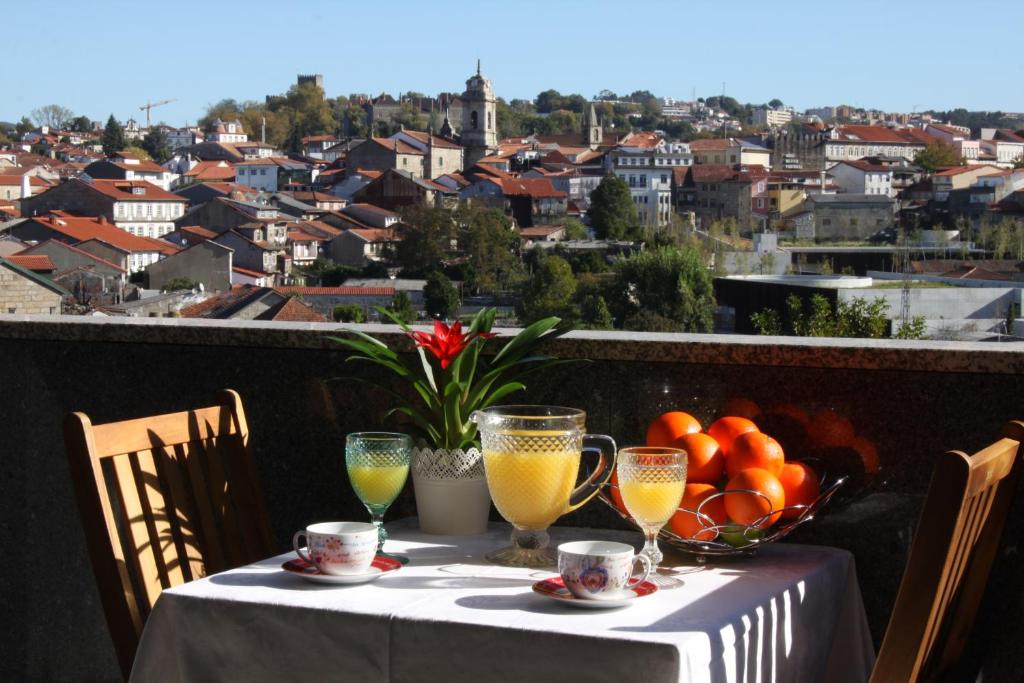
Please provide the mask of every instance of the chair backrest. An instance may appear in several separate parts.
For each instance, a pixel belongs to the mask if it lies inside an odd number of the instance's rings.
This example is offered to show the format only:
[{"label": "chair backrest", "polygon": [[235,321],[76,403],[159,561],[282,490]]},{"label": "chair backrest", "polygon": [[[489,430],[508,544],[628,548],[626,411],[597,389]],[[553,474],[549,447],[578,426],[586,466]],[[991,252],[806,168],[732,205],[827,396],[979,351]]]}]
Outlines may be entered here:
[{"label": "chair backrest", "polygon": [[144,622],[162,590],[206,575],[268,557],[276,551],[248,445],[248,426],[239,395],[230,389],[219,393],[216,405],[187,411],[96,425],[83,413],[69,413],[64,422],[65,442],[78,506],[90,557],[111,635],[125,678],[129,674]]},{"label": "chair backrest", "polygon": [[911,682],[934,679],[948,673],[960,660],[984,591],[1021,474],[1024,437],[1024,422],[1010,422],[1004,429],[1000,440],[970,456],[958,451],[946,452],[937,462],[892,614],[871,678],[872,683]]}]

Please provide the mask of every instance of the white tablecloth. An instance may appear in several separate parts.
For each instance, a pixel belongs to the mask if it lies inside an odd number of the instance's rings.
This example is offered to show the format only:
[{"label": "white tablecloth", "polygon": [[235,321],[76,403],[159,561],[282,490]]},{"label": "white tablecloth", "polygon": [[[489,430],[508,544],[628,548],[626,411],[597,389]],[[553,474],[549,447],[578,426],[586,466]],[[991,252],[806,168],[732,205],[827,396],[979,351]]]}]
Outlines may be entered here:
[{"label": "white tablecloth", "polygon": [[[630,607],[606,611],[573,609],[531,592],[532,583],[555,573],[491,566],[482,559],[486,552],[508,542],[508,525],[494,525],[487,535],[459,539],[421,534],[412,519],[389,525],[392,536],[387,549],[409,554],[412,563],[375,582],[357,586],[318,586],[279,570],[291,553],[164,591],[146,625],[131,681],[337,681],[382,682],[601,681],[655,683],[674,681],[866,681],[875,656],[850,553],[825,547],[778,544],[761,549],[758,556],[699,569],[687,564],[683,587],[638,599]],[[551,529],[552,543],[604,537],[640,544],[639,534],[574,528]],[[665,563],[688,562],[683,556],[669,555]]]}]

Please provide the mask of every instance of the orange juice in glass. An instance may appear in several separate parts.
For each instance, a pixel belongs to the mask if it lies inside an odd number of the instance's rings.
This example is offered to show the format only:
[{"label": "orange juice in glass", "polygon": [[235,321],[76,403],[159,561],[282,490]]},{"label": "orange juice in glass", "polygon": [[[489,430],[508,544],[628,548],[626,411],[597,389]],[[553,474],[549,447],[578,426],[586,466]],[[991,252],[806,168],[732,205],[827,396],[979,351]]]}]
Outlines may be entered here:
[{"label": "orange juice in glass", "polygon": [[645,545],[642,551],[650,560],[652,568],[648,580],[663,588],[678,587],[682,582],[663,571],[658,573],[658,566],[663,556],[657,544],[657,535],[679,508],[684,491],[687,472],[687,455],[684,450],[666,447],[632,447],[623,449],[618,453],[617,476],[619,491],[627,511],[644,533]]},{"label": "orange juice in glass", "polygon": [[[484,467],[491,497],[501,516],[513,525],[512,545],[486,555],[490,561],[507,566],[546,567],[556,566],[557,555],[548,545],[547,528],[564,514],[580,507],[592,498],[611,474],[615,456],[615,443],[609,436],[585,434],[585,412],[577,409],[546,406],[500,406],[477,411],[470,417],[480,429]],[[599,459],[594,472],[579,487],[575,486],[584,447],[598,449]]]}]

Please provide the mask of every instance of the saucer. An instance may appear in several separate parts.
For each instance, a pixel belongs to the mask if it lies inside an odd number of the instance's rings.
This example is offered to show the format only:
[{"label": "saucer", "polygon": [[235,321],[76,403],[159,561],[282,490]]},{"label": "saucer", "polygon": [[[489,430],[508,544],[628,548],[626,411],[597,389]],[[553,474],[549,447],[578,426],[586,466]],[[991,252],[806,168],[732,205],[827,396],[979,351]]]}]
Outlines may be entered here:
[{"label": "saucer", "polygon": [[616,596],[603,599],[586,599],[577,597],[566,588],[561,577],[556,577],[535,583],[532,587],[534,592],[562,603],[581,608],[600,609],[623,607],[628,605],[638,598],[652,594],[658,590],[657,586],[650,581],[634,584],[619,592]]},{"label": "saucer", "polygon": [[370,582],[384,575],[399,570],[402,565],[399,561],[377,555],[366,572],[355,574],[336,575],[326,574],[320,571],[315,565],[300,558],[296,558],[285,562],[281,566],[286,572],[299,576],[306,580],[318,583],[350,585]]}]

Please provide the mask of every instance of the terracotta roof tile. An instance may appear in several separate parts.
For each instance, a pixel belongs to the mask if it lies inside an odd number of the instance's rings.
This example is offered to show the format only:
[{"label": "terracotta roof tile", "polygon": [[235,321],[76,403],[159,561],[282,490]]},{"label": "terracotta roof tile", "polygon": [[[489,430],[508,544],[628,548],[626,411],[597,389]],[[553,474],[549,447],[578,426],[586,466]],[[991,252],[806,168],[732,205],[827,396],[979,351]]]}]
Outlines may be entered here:
[{"label": "terracotta roof tile", "polygon": [[317,312],[308,304],[295,297],[288,297],[283,301],[271,307],[256,317],[256,320],[266,320],[296,322],[328,322],[324,316]]},{"label": "terracotta roof tile", "polygon": [[283,286],[274,288],[278,292],[284,294],[299,294],[303,296],[372,296],[376,297],[385,296],[394,296],[396,289],[386,287],[347,287],[343,286],[333,287],[313,287]]},{"label": "terracotta roof tile", "polygon": [[22,267],[35,272],[43,271],[48,272],[55,270],[55,265],[47,254],[15,254],[5,257],[10,261]]}]

